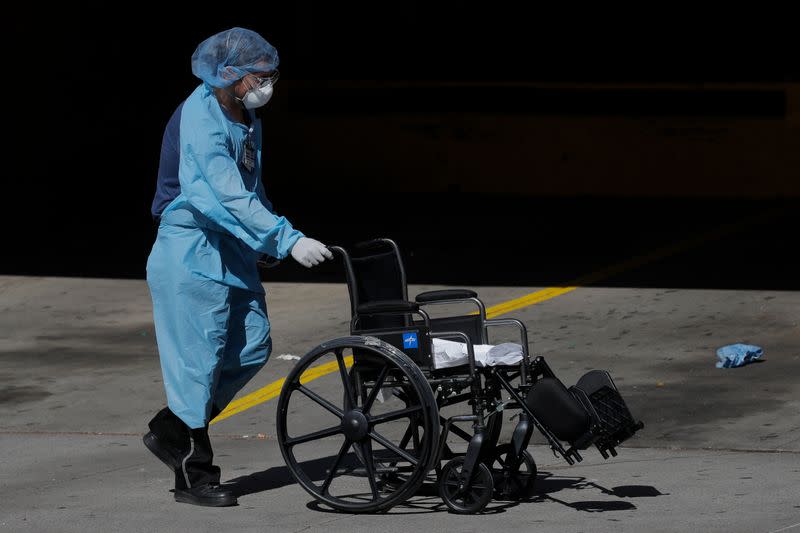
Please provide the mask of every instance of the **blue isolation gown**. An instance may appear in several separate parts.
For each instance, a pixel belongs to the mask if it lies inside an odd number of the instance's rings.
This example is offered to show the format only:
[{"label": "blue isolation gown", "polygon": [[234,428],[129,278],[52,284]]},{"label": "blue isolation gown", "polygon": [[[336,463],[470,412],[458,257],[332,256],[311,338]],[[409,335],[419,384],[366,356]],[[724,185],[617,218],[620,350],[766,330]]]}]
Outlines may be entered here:
[{"label": "blue isolation gown", "polygon": [[[283,260],[302,235],[287,219],[273,214],[261,180],[261,126],[250,110],[250,126],[231,121],[223,112],[210,87],[203,83],[185,100],[180,119],[180,154],[179,171],[180,193],[162,212],[158,234],[147,263],[147,279],[152,298],[156,333],[165,389],[170,409],[191,428],[201,428],[208,424],[213,405],[221,411],[266,362],[272,347],[264,291],[259,278],[257,259],[263,253]],[[255,157],[247,160],[245,152],[249,148]]]}]

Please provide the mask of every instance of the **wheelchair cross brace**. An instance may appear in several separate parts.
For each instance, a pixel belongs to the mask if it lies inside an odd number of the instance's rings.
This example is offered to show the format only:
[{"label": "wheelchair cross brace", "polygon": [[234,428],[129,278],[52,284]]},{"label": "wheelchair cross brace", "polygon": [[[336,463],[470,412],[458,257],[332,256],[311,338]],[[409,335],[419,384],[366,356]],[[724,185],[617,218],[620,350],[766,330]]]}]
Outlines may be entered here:
[{"label": "wheelchair cross brace", "polygon": [[[555,455],[556,451],[571,465],[582,461],[582,457],[578,451],[573,447],[566,451],[556,437],[545,427],[541,423],[531,411],[525,402],[503,376],[493,368],[490,372],[493,376],[497,378],[501,385],[511,396],[515,402],[513,406],[522,409],[520,424],[524,423],[528,424],[526,420],[521,417],[525,416],[542,433],[547,440]],[[519,444],[512,439],[515,451],[519,450],[519,455],[527,446],[533,429],[528,427],[527,438],[524,442]],[[513,433],[517,434],[517,427]],[[534,362],[538,362],[539,357]],[[524,444],[521,448],[517,447]]]}]

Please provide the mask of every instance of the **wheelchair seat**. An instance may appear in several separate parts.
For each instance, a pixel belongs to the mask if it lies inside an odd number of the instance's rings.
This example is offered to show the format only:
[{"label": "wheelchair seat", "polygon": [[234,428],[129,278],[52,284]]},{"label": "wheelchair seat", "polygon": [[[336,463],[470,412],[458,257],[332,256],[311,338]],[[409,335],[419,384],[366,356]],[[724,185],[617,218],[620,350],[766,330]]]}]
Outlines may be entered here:
[{"label": "wheelchair seat", "polygon": [[[516,343],[503,343],[498,345],[486,344],[473,344],[472,349],[476,367],[512,366],[517,367],[524,357],[521,344]],[[469,348],[466,343],[437,338],[433,338],[433,360],[436,370],[461,366],[467,366],[469,362]]]}]

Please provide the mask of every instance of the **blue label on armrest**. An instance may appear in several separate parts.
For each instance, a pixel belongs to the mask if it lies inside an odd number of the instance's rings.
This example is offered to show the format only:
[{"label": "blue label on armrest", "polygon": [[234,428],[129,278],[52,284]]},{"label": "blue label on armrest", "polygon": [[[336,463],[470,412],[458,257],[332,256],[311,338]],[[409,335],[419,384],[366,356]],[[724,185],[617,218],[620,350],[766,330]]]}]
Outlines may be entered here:
[{"label": "blue label on armrest", "polygon": [[405,349],[418,348],[418,339],[416,333],[403,333],[403,346]]}]

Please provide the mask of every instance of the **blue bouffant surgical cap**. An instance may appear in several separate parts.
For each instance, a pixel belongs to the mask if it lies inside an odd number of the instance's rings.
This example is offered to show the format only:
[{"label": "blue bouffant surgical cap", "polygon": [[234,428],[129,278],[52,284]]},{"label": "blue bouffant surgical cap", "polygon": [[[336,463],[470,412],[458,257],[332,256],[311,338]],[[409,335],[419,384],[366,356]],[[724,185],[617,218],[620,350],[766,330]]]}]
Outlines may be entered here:
[{"label": "blue bouffant surgical cap", "polygon": [[257,33],[251,30],[236,27],[214,35],[199,44],[192,56],[192,70],[193,74],[213,87],[222,88],[229,86],[249,73],[271,71],[278,67],[279,60],[277,50]]}]

